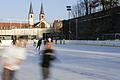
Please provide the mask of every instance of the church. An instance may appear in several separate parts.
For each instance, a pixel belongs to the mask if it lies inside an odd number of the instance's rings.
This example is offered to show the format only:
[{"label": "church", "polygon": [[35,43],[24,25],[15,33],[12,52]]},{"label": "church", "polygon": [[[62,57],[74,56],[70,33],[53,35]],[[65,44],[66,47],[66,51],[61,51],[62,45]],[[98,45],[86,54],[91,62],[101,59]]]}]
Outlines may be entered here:
[{"label": "church", "polygon": [[24,23],[14,22],[9,22],[11,21],[7,22],[0,22],[0,38],[4,36],[4,37],[9,36],[24,35],[35,36],[39,36],[39,37],[43,35],[43,33],[47,33],[47,31],[49,31],[51,27],[50,28],[50,24],[45,20],[45,15],[43,5],[41,2],[41,7],[39,15],[39,21],[35,23],[34,20],[34,14],[32,4],[31,2],[30,5],[28,15],[28,21]]},{"label": "church", "polygon": [[32,6],[32,2],[30,5],[30,7],[28,17],[28,22],[29,20],[28,24],[29,22],[30,27],[35,28],[42,28],[40,29],[46,28],[50,28],[50,25],[46,22],[45,17],[44,9],[43,8],[43,4],[41,4],[41,7],[39,17],[39,22],[35,23],[34,22],[34,14]]}]

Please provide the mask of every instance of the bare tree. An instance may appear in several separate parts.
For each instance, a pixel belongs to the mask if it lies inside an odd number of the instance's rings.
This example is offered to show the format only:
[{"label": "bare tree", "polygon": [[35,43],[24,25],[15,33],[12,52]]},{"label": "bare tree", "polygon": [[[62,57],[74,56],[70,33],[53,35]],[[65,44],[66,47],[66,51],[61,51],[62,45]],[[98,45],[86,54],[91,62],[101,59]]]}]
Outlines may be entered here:
[{"label": "bare tree", "polygon": [[[90,14],[96,12],[100,11],[101,10],[105,11],[103,10],[105,10],[119,6],[120,6],[120,0],[78,0],[76,5],[72,6],[72,10],[71,11],[73,18],[81,16]],[[99,9],[99,10],[96,9],[100,8]],[[102,6],[102,10],[101,8]]]},{"label": "bare tree", "polygon": [[119,1],[120,2],[119,0],[101,0],[101,4],[103,8],[103,11],[108,9],[116,7],[120,5]]},{"label": "bare tree", "polygon": [[89,0],[89,12],[90,14],[96,12],[97,12],[99,11],[95,8],[100,8],[100,0]]},{"label": "bare tree", "polygon": [[75,18],[76,17],[83,16],[85,13],[85,5],[83,1],[79,0],[77,3],[77,5],[72,6],[72,11],[71,12],[73,17]]},{"label": "bare tree", "polygon": [[71,11],[73,18],[78,17],[78,9],[76,4],[75,6],[73,6]]},{"label": "bare tree", "polygon": [[89,13],[89,5],[88,7],[89,3],[88,5],[89,1],[88,0],[84,0],[85,7],[86,11],[86,15],[90,14]]}]

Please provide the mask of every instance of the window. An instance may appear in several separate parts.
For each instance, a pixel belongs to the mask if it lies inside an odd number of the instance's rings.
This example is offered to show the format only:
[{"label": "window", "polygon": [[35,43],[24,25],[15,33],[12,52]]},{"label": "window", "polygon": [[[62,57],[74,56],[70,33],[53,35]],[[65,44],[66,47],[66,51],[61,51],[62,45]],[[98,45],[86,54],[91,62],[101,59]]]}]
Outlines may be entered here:
[{"label": "window", "polygon": [[31,17],[32,19],[32,14]]}]

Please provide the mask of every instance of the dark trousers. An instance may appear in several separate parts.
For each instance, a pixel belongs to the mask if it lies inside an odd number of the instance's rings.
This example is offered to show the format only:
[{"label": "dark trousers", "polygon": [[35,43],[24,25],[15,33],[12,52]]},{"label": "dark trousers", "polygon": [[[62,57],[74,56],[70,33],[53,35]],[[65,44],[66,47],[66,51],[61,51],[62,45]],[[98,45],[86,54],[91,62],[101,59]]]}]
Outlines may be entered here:
[{"label": "dark trousers", "polygon": [[41,45],[37,45],[36,50],[38,48],[40,50]]},{"label": "dark trousers", "polygon": [[49,68],[43,67],[42,68],[42,72],[43,80],[45,80],[49,78],[50,74]]},{"label": "dark trousers", "polygon": [[15,78],[14,79],[15,73],[17,71],[6,69],[7,68],[3,68],[3,71],[2,80],[14,80]]}]

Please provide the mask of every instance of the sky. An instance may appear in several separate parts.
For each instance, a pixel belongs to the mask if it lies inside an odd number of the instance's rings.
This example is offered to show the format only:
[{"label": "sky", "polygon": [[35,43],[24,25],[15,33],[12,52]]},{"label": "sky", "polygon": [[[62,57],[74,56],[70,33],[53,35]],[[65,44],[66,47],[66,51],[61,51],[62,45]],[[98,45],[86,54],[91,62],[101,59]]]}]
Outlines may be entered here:
[{"label": "sky", "polygon": [[66,5],[71,5],[71,6],[76,4],[77,2],[77,0],[0,0],[0,21],[13,20],[20,21],[18,20],[26,21],[28,18],[28,14],[29,10],[30,2],[32,2],[32,5],[34,13],[35,21],[39,21],[39,15],[40,11],[41,3],[43,3],[44,10],[46,18],[46,22],[47,21],[51,23],[56,19],[62,19],[60,20],[68,19],[68,13],[66,9]]}]

